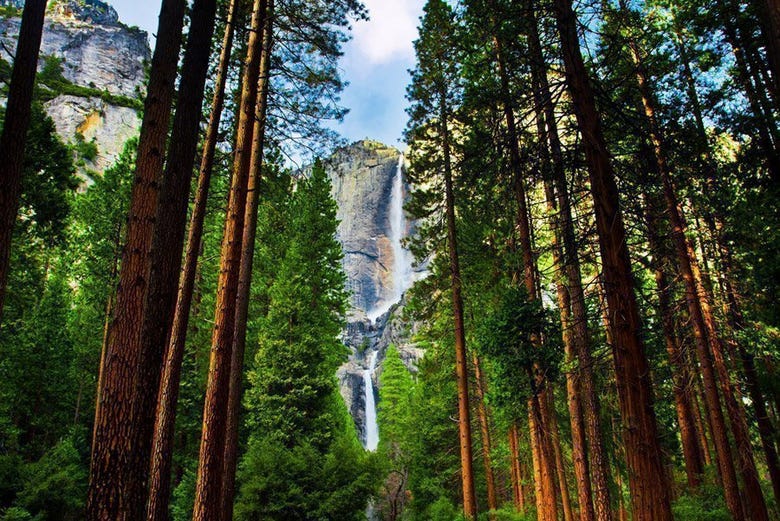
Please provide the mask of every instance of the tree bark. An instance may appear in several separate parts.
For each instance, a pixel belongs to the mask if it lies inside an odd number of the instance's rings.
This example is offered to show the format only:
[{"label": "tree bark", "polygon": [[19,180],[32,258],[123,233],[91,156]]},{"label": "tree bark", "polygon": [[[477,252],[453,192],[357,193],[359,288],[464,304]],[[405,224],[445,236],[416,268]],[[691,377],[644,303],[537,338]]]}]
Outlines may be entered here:
[{"label": "tree bark", "polygon": [[[475,376],[475,389],[477,401],[477,409],[482,441],[482,452],[486,481],[488,507],[490,511],[494,511],[498,509],[494,470],[493,472],[491,453],[492,447],[489,417],[486,403],[485,402],[485,382],[482,374],[480,361],[477,355],[473,353],[473,361]],[[491,514],[491,518],[495,518],[495,514]]]},{"label": "tree bark", "polygon": [[639,311],[633,289],[633,279],[625,232],[614,175],[593,94],[579,47],[575,14],[570,0],[556,0],[555,5],[568,86],[574,105],[575,114],[583,137],[583,144],[589,169],[591,190],[594,204],[611,330],[617,387],[623,425],[633,513],[637,521],[671,521],[670,486],[663,466],[654,411],[650,370],[641,337]]},{"label": "tree bark", "polygon": [[653,204],[645,197],[645,207],[649,244],[653,257],[653,269],[659,301],[658,312],[660,316],[664,339],[672,375],[675,406],[688,484],[691,489],[696,489],[700,486],[704,469],[704,465],[693,411],[691,387],[691,376],[689,367],[681,351],[675,329],[675,324],[671,302],[671,285],[664,268],[663,260],[666,256],[663,250],[658,230],[662,229],[656,212],[661,205]]},{"label": "tree bark", "polygon": [[160,180],[162,174],[181,40],[182,26],[186,2],[182,0],[164,0],[161,7],[158,30],[158,38],[153,58],[138,147],[134,185],[132,191],[126,241],[123,252],[113,321],[109,333],[100,401],[94,434],[87,504],[87,519],[95,521],[109,519],[116,521],[143,517],[145,486],[149,469],[135,453],[145,449],[135,445],[144,426],[138,418],[138,389],[143,360],[141,332],[149,283],[152,241],[154,233]]},{"label": "tree bark", "polygon": [[233,507],[238,449],[238,435],[243,379],[243,369],[248,312],[255,246],[259,193],[264,153],[267,104],[270,86],[270,68],[272,55],[274,18],[274,0],[267,0],[267,7],[263,32],[263,40],[258,83],[258,98],[256,104],[244,224],[236,306],[236,313],[231,360],[229,392],[228,398],[221,499],[222,503],[222,519],[227,521],[233,519]]},{"label": "tree bark", "polygon": [[267,8],[267,0],[255,0],[253,12],[244,74],[232,179],[221,252],[214,326],[200,448],[193,521],[211,521],[221,519],[222,507],[221,497],[224,466],[224,447],[227,416],[226,404],[229,397],[230,375],[237,295],[238,291],[244,222],[256,106],[263,27]]},{"label": "tree bark", "polygon": [[[715,360],[715,365],[731,422],[740,460],[740,469],[745,486],[749,509],[753,520],[769,520],[752,454],[752,449],[740,407],[733,398],[729,374],[725,367],[719,369],[718,354],[722,349],[712,314],[710,310],[705,289],[698,269],[695,251],[685,234],[686,224],[670,175],[663,136],[656,117],[654,93],[650,85],[640,49],[634,39],[629,39],[628,45],[636,68],[636,75],[655,156],[655,166],[661,182],[672,229],[671,235],[676,249],[680,269],[686,288],[687,302],[697,343],[708,343]],[[736,481],[731,482],[730,468],[722,473],[727,504],[734,518],[739,517],[738,485]],[[729,453],[720,451],[719,459],[728,465]],[[719,429],[719,425],[714,425],[715,430]]]},{"label": "tree bark", "polygon": [[452,292],[457,384],[458,390],[458,415],[463,503],[464,516],[469,520],[476,520],[477,512],[473,473],[472,439],[470,417],[468,383],[468,367],[463,313],[462,290],[459,257],[457,249],[457,236],[451,159],[450,154],[449,113],[446,101],[446,90],[442,88],[440,94],[440,128],[442,143],[444,166],[446,221],[447,225],[449,258]]},{"label": "tree bark", "polygon": [[213,96],[210,117],[204,142],[196,195],[189,227],[183,270],[181,275],[175,310],[164,361],[158,395],[155,424],[151,453],[149,499],[147,507],[147,519],[151,521],[166,521],[168,516],[173,438],[182,362],[197,270],[198,258],[201,249],[203,228],[213,167],[213,163],[224,101],[225,86],[235,30],[236,0],[231,0],[228,11]]},{"label": "tree bark", "polygon": [[780,94],[780,0],[764,0],[764,12],[766,15],[766,25],[768,29],[765,34],[766,36],[766,43],[767,55],[772,71],[772,77],[774,81],[776,92]]},{"label": "tree bark", "polygon": [[[496,33],[497,21],[494,16],[491,21],[493,25],[492,43],[496,57],[498,78],[500,82],[501,101],[506,127],[506,145],[508,149],[512,181],[518,206],[516,218],[516,226],[521,249],[523,268],[523,280],[530,302],[538,299],[536,270],[532,247],[530,219],[527,206],[522,167],[518,143],[518,134],[511,102],[512,98],[504,54],[503,43]],[[532,433],[531,442],[542,444],[538,451],[538,464],[546,466],[539,475],[542,481],[537,488],[537,508],[540,519],[553,519],[557,518],[554,460],[552,441],[549,435],[551,429],[548,423],[550,416],[541,410],[547,406],[547,390],[542,371],[537,369],[531,376],[534,380],[531,384],[539,395],[529,400],[529,406],[540,409],[531,412],[535,420],[536,432]],[[537,333],[534,337],[535,345],[539,346],[540,337]],[[496,2],[491,2],[492,10],[496,11]]]},{"label": "tree bark", "polygon": [[525,501],[522,483],[522,475],[520,462],[519,443],[519,435],[516,422],[512,422],[508,435],[510,451],[510,464],[513,496],[513,500],[516,511],[521,513],[525,511]]},{"label": "tree bark", "polygon": [[[556,285],[567,359],[576,361],[576,372],[567,375],[567,384],[572,432],[573,455],[577,477],[581,519],[612,520],[609,487],[609,470],[602,439],[598,398],[595,390],[592,359],[589,346],[588,320],[577,249],[571,206],[564,167],[564,162],[550,87],[547,79],[545,62],[533,7],[528,13],[528,42],[534,88],[534,101],[537,113],[537,130],[540,135],[542,162],[550,178],[545,184],[549,210],[557,214],[553,219],[553,249],[554,263],[558,266],[559,280]],[[586,445],[585,433],[590,441]]]},{"label": "tree bark", "polygon": [[2,131],[0,135],[0,155],[3,159],[0,163],[0,320],[2,318],[5,293],[8,279],[11,241],[20,201],[27,134],[30,122],[32,101],[47,0],[29,0],[25,2],[9,88]]}]

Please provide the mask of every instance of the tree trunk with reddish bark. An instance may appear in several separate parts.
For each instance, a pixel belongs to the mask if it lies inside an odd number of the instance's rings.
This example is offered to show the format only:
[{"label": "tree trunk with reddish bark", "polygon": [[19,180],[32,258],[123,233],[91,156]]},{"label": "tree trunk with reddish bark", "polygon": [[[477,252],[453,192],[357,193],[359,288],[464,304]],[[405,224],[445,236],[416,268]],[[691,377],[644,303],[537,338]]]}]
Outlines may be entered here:
[{"label": "tree trunk with reddish bark", "polygon": [[555,6],[558,30],[560,34],[568,87],[574,104],[575,113],[582,135],[595,211],[613,347],[616,381],[621,412],[632,502],[632,510],[637,521],[671,521],[670,486],[662,461],[657,424],[653,408],[653,395],[648,362],[640,335],[640,317],[633,286],[630,260],[614,174],[590,83],[579,46],[575,14],[570,0],[555,0]]},{"label": "tree trunk with reddish bark", "polygon": [[464,324],[460,266],[457,248],[457,238],[454,195],[450,152],[449,114],[446,102],[446,92],[441,92],[440,97],[440,128],[444,161],[445,199],[445,206],[448,241],[448,251],[452,293],[456,365],[456,374],[458,393],[458,416],[463,504],[464,515],[469,520],[476,519],[477,511],[473,472],[472,440],[470,418],[468,383],[468,363]]},{"label": "tree trunk with reddish bark", "polygon": [[224,447],[227,416],[226,404],[229,396],[230,374],[236,305],[238,291],[244,222],[254,125],[262,39],[262,29],[268,0],[255,0],[244,72],[233,171],[221,252],[214,325],[203,419],[203,425],[198,466],[193,521],[219,521],[222,511],[221,495],[224,466]]},{"label": "tree trunk with reddish bark", "polygon": [[480,361],[478,356],[474,353],[473,360],[475,379],[475,388],[477,403],[477,410],[482,442],[482,455],[486,481],[488,507],[492,512],[498,509],[494,471],[493,471],[491,454],[492,446],[489,415],[485,401],[485,383],[482,373]]},{"label": "tree trunk with reddish bark", "polygon": [[233,508],[238,450],[238,434],[243,382],[243,369],[249,301],[254,258],[260,183],[263,163],[267,106],[270,84],[270,67],[272,55],[274,19],[274,0],[268,0],[263,33],[262,55],[260,61],[260,75],[258,81],[258,97],[256,105],[247,195],[242,242],[242,248],[231,361],[229,392],[228,398],[221,499],[222,505],[222,520],[231,520],[233,516]]},{"label": "tree trunk with reddish bark", "polygon": [[158,194],[163,168],[179,54],[184,13],[186,2],[179,0],[164,0],[161,7],[157,42],[153,58],[137,153],[136,168],[130,206],[126,241],[123,252],[113,321],[110,329],[104,365],[102,386],[95,424],[87,504],[87,519],[92,521],[138,519],[144,514],[146,478],[149,469],[135,453],[143,448],[135,446],[143,426],[138,417],[138,397],[139,375],[145,373],[140,365],[143,359],[141,333],[149,282],[150,258],[158,201]]},{"label": "tree trunk with reddish bark", "polygon": [[213,167],[213,163],[224,101],[225,86],[235,30],[236,1],[232,0],[229,6],[215,83],[210,116],[205,138],[198,179],[198,184],[190,222],[184,261],[171,330],[163,364],[156,409],[156,415],[151,455],[149,497],[147,508],[147,519],[151,521],[163,521],[168,519],[173,438],[180,379],[187,331],[197,271],[198,257],[201,250],[203,227]]},{"label": "tree trunk with reddish bark", "polygon": [[[635,72],[642,99],[645,117],[648,124],[654,154],[656,172],[661,181],[666,208],[672,227],[672,236],[682,277],[685,284],[688,306],[697,343],[702,344],[700,351],[706,350],[707,344],[715,362],[715,367],[729,414],[740,462],[739,466],[745,487],[748,508],[752,519],[768,521],[768,514],[759,482],[743,412],[733,397],[729,375],[724,363],[718,361],[722,348],[715,325],[697,263],[695,251],[685,234],[686,224],[670,175],[663,136],[656,117],[654,93],[650,86],[641,51],[634,39],[629,39],[628,46],[636,68]],[[738,485],[735,479],[732,483],[730,469],[722,473],[727,504],[735,520],[740,514]],[[728,466],[729,453],[722,446],[718,457]],[[715,430],[719,430],[719,425],[712,425]]]}]

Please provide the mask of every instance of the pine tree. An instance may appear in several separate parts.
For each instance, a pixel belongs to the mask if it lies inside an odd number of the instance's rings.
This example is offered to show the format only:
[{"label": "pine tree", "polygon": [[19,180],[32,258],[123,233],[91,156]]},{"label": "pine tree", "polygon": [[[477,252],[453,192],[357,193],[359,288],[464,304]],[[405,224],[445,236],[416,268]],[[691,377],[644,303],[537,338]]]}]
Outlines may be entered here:
[{"label": "pine tree", "polygon": [[25,3],[20,31],[5,111],[2,133],[0,137],[0,155],[4,158],[0,166],[0,318],[2,317],[8,274],[12,234],[17,216],[22,183],[27,133],[30,123],[31,107],[46,5],[46,0],[32,0]]},{"label": "pine tree", "polygon": [[464,325],[462,287],[458,251],[453,181],[451,124],[453,97],[456,93],[458,70],[455,54],[454,21],[450,7],[442,0],[432,0],[426,3],[420,29],[420,38],[414,43],[418,61],[407,96],[413,104],[409,110],[410,118],[410,131],[407,139],[413,143],[418,137],[425,141],[430,135],[441,151],[434,168],[441,169],[444,179],[444,193],[448,251],[450,270],[455,337],[456,375],[458,386],[458,410],[459,440],[461,459],[463,510],[467,519],[475,519],[477,512],[474,484],[471,429],[468,384],[468,363]]}]

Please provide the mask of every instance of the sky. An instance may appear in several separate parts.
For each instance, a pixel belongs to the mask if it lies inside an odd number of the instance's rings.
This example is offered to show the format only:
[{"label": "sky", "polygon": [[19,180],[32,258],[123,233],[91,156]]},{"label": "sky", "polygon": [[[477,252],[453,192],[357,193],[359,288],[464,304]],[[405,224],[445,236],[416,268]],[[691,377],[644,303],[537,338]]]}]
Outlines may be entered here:
[{"label": "sky", "polygon": [[[412,42],[417,38],[417,27],[422,10],[424,0],[363,0],[370,17],[370,21],[354,23],[353,38],[345,47],[341,63],[342,76],[349,84],[342,94],[342,105],[350,109],[343,122],[333,127],[350,142],[366,138],[377,140],[387,145],[403,148],[402,135],[406,122],[405,88],[409,81],[408,70],[414,66],[414,54]],[[147,31],[152,39],[157,27],[156,1],[150,0],[109,0],[117,11],[122,22],[128,25],[135,25]]]}]

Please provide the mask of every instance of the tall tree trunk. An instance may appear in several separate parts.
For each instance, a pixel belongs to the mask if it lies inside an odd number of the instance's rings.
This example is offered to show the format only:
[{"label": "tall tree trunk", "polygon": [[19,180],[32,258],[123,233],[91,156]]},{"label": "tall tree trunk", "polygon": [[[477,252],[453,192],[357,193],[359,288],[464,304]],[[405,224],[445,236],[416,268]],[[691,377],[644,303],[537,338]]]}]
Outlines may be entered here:
[{"label": "tall tree trunk", "polygon": [[449,123],[449,111],[446,101],[446,88],[440,88],[440,127],[444,165],[446,223],[448,236],[448,247],[452,292],[456,364],[456,375],[458,391],[458,415],[463,503],[464,515],[469,520],[476,519],[477,511],[473,473],[472,439],[470,417],[468,383],[468,360],[467,356],[463,312],[462,287],[457,240],[454,193],[452,175]]},{"label": "tall tree trunk", "polygon": [[[685,234],[686,224],[670,175],[663,136],[656,117],[654,92],[650,85],[640,49],[634,39],[629,39],[628,44],[636,69],[636,75],[655,156],[655,166],[662,183],[664,197],[672,228],[672,237],[676,250],[681,273],[686,287],[687,302],[697,343],[708,343],[712,353],[731,422],[740,460],[740,469],[745,486],[749,510],[753,519],[760,520],[769,519],[761,491],[746,425],[731,392],[730,376],[725,368],[719,369],[718,354],[722,349],[711,311],[707,302],[707,293],[703,285],[698,269],[695,251]],[[730,469],[722,473],[727,503],[733,517],[739,518],[738,484],[735,479],[732,484]],[[729,452],[719,452],[720,461],[729,460]],[[717,431],[719,425],[713,425]]]},{"label": "tall tree trunk", "polygon": [[557,477],[558,490],[565,521],[573,521],[574,517],[571,505],[571,501],[566,476],[566,467],[561,446],[560,435],[557,417],[554,406],[554,387],[550,384],[548,384],[547,400],[545,413],[547,417],[546,422],[550,430],[550,442],[552,449],[553,460]]},{"label": "tall tree trunk", "polygon": [[767,160],[767,165],[771,178],[776,181],[780,179],[780,153],[776,139],[777,128],[770,115],[766,113],[760,99],[761,94],[757,90],[751,79],[746,57],[735,22],[732,18],[733,13],[727,4],[719,10],[726,40],[731,47],[735,59],[737,72],[737,80],[741,85],[745,93],[752,113],[756,121],[755,127],[758,134],[758,142]]},{"label": "tall tree trunk", "polygon": [[700,486],[704,469],[704,465],[693,411],[690,370],[681,350],[675,330],[675,324],[671,302],[671,285],[664,268],[664,254],[659,233],[662,228],[655,210],[663,205],[653,204],[646,198],[644,205],[646,209],[646,218],[650,250],[653,254],[653,269],[659,301],[659,311],[664,339],[672,374],[675,406],[689,488],[696,489]]},{"label": "tall tree trunk", "polygon": [[138,412],[137,393],[143,353],[140,326],[143,322],[148,287],[152,245],[160,184],[171,112],[186,1],[181,0],[163,0],[159,17],[158,36],[152,63],[139,140],[126,239],[121,264],[114,316],[110,332],[104,367],[103,385],[94,434],[87,504],[87,519],[95,521],[109,519],[116,521],[140,518],[145,505],[144,488],[149,469],[134,453],[144,448],[135,446],[143,426],[136,416]]},{"label": "tall tree trunk", "polygon": [[654,411],[650,370],[641,337],[639,312],[633,288],[633,279],[625,232],[614,175],[593,94],[580,50],[575,15],[570,0],[556,0],[555,5],[568,85],[581,133],[590,175],[590,182],[595,211],[611,330],[617,387],[622,419],[633,511],[636,521],[671,521],[670,486],[663,466]]},{"label": "tall tree trunk", "polygon": [[[95,397],[95,417],[99,416],[100,399],[103,385],[104,367],[111,323],[111,317],[115,303],[116,292],[114,288],[119,267],[119,263],[122,246],[121,242],[123,234],[124,227],[121,223],[117,225],[113,245],[113,256],[109,278],[111,281],[111,286],[104,310],[103,331],[98,369],[98,376]],[[95,434],[96,424],[93,424],[93,438]],[[92,445],[90,458],[95,450]]]},{"label": "tall tree trunk", "polygon": [[510,451],[510,462],[512,482],[513,497],[513,501],[516,511],[521,513],[525,511],[525,502],[524,493],[522,485],[522,476],[520,460],[519,443],[519,436],[517,424],[513,421],[509,431],[508,436]]},{"label": "tall tree trunk", "polygon": [[[473,356],[473,361],[475,377],[475,389],[477,401],[477,409],[482,441],[482,452],[486,481],[488,506],[489,510],[494,511],[498,509],[494,470],[493,472],[491,452],[492,447],[489,416],[485,399],[485,387],[486,383],[483,377],[479,358],[475,353]],[[492,519],[495,514],[491,514]]]},{"label": "tall tree trunk", "polygon": [[[733,347],[738,353],[741,360],[748,390],[756,414],[756,418],[775,497],[780,501],[780,464],[773,440],[773,427],[766,410],[765,401],[756,373],[752,354],[747,351],[741,343],[735,342]],[[723,287],[726,300],[726,312],[730,328],[735,332],[743,328],[744,322],[733,282],[732,261],[730,252],[725,242],[722,231],[723,223],[719,213],[717,201],[711,200],[711,208],[707,209],[704,217],[714,241],[716,253],[721,266]],[[706,134],[701,107],[684,41],[678,31],[677,36],[677,44],[683,67],[683,78],[686,84],[688,97],[695,117],[697,133],[703,147],[703,158],[706,169],[705,184],[709,193],[714,196],[718,193],[718,183],[719,175]],[[776,4],[777,14],[780,10],[780,4],[775,0],[766,0]]]},{"label": "tall tree trunk", "polygon": [[[539,395],[535,393],[528,401],[529,443],[531,447],[534,481],[533,479],[535,501],[537,509],[537,518],[541,521],[558,521],[558,515],[555,488],[555,475],[551,464],[552,458],[550,445],[544,442],[545,434],[542,429],[542,423],[539,403]],[[533,378],[533,374],[529,371],[529,378]]]},{"label": "tall tree trunk", "polygon": [[[776,92],[780,94],[780,0],[763,0],[763,11],[766,17],[766,22],[767,30],[765,34],[766,38],[766,43],[767,55],[772,71],[772,77],[774,81]],[[760,8],[758,12],[762,12]]]},{"label": "tall tree trunk", "polygon": [[[521,250],[523,266],[523,281],[530,301],[538,300],[535,260],[533,254],[529,212],[527,206],[516,124],[511,101],[512,97],[505,60],[503,44],[495,29],[499,23],[493,17],[492,22],[494,28],[492,41],[497,61],[497,70],[500,82],[502,107],[506,126],[506,145],[508,149],[513,186],[518,204],[516,223]],[[557,519],[554,460],[552,441],[549,435],[551,431],[549,424],[550,415],[543,412],[547,405],[547,390],[542,370],[535,370],[532,376],[534,389],[540,394],[529,401],[530,406],[540,408],[531,412],[536,421],[536,433],[532,434],[531,442],[544,445],[538,452],[538,463],[548,467],[539,474],[542,481],[537,488],[537,508],[540,519]],[[534,344],[539,346],[540,337],[537,333],[534,337]],[[491,2],[494,13],[496,9],[495,2]]]},{"label": "tall tree trunk", "polygon": [[[558,214],[553,217],[553,256],[559,278],[556,284],[566,356],[570,361],[576,360],[576,370],[567,374],[567,385],[573,445],[572,449],[577,481],[581,520],[611,521],[612,515],[609,494],[609,472],[602,441],[599,413],[599,404],[593,380],[593,362],[589,347],[588,321],[571,209],[557,124],[534,12],[531,7],[528,17],[528,38],[530,59],[534,84],[534,101],[537,113],[537,131],[540,135],[542,162],[548,174],[545,189],[550,211]],[[591,445],[586,444],[586,431]]]},{"label": "tall tree trunk", "polygon": [[149,259],[150,268],[143,315],[139,369],[136,375],[133,418],[136,423],[130,467],[144,470],[136,484],[140,489],[133,497],[142,498],[134,518],[144,515],[148,497],[148,476],[161,368],[175,310],[178,278],[180,274],[191,180],[198,142],[204,92],[216,11],[216,0],[195,0],[190,17],[189,31],[183,62],[168,154],[159,192],[159,199],[154,220],[153,236]]},{"label": "tall tree trunk", "polygon": [[255,112],[253,137],[242,243],[242,247],[231,360],[229,392],[228,397],[221,498],[222,506],[222,520],[227,521],[233,519],[233,507],[238,449],[238,435],[243,379],[243,369],[246,335],[255,244],[260,185],[263,163],[267,106],[270,84],[270,69],[272,54],[274,18],[274,0],[267,0],[267,7],[263,32],[263,40],[258,83],[258,96]]},{"label": "tall tree trunk", "polygon": [[203,228],[223,105],[225,86],[235,30],[237,0],[231,0],[228,10],[214,90],[209,121],[204,142],[196,195],[190,222],[183,269],[181,276],[175,310],[164,361],[158,395],[155,424],[151,454],[149,498],[147,509],[147,519],[151,521],[164,521],[168,519],[173,438],[180,379],[187,331],[197,270],[198,258],[201,249]]},{"label": "tall tree trunk", "polygon": [[216,307],[206,395],[204,406],[203,424],[198,467],[193,521],[219,521],[222,510],[221,496],[224,465],[224,446],[227,415],[226,405],[229,396],[231,357],[242,248],[242,241],[253,135],[262,40],[262,29],[267,8],[267,0],[255,0],[245,64],[232,178],[221,251]]},{"label": "tall tree trunk", "polygon": [[27,134],[31,116],[31,108],[47,0],[29,0],[25,2],[9,88],[2,131],[0,138],[0,155],[3,159],[0,163],[0,319],[2,319],[5,292],[8,279],[11,241],[20,201]]}]

